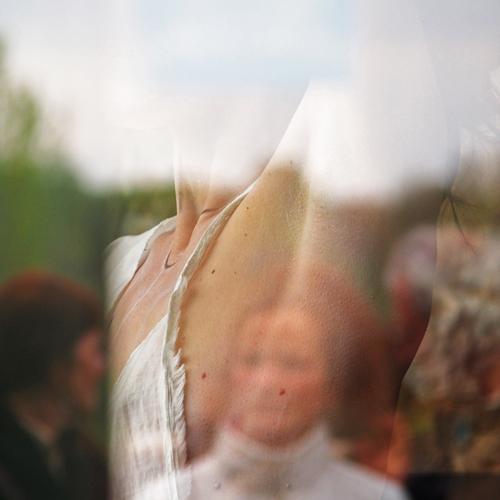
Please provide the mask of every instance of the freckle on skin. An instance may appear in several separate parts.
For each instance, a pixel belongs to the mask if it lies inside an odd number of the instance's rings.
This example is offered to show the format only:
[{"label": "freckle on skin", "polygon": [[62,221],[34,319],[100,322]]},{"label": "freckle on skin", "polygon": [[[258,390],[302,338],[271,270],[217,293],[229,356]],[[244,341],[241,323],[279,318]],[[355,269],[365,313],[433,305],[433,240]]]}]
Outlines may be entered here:
[{"label": "freckle on skin", "polygon": [[206,377],[206,373],[204,372],[201,376],[202,379],[205,379]]},{"label": "freckle on skin", "polygon": [[215,273],[215,269],[213,269],[211,274],[214,274]]}]

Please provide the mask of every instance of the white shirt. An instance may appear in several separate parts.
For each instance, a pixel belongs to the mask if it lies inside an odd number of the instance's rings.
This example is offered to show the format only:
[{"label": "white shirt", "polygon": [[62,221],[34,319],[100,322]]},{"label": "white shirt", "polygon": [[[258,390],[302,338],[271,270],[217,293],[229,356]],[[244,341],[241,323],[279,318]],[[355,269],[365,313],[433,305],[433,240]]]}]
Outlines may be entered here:
[{"label": "white shirt", "polygon": [[[278,450],[261,445],[230,429],[225,429],[219,436],[211,453],[195,462],[189,474],[191,481],[189,500],[269,500],[273,499],[288,500],[408,500],[406,493],[395,483],[356,465],[332,460],[329,456],[329,437],[324,427],[318,426],[299,442],[288,448]],[[149,486],[145,497],[152,500],[165,498],[165,485],[161,480]]]}]

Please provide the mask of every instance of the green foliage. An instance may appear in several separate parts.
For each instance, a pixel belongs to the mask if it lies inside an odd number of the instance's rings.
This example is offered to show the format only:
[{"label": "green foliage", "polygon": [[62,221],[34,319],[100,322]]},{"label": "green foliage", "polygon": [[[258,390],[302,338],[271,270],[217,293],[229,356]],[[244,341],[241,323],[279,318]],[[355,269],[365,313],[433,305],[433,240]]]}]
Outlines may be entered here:
[{"label": "green foliage", "polygon": [[82,188],[72,170],[72,166],[57,143],[52,125],[42,111],[42,106],[30,90],[12,81],[6,69],[4,45],[0,43],[0,282],[13,273],[29,267],[46,268],[82,280],[97,289],[101,289],[101,256],[104,248],[112,236],[107,216],[109,204],[104,197],[91,194]]},{"label": "green foliage", "polygon": [[172,217],[176,214],[176,202],[175,189],[173,185],[168,185],[151,188],[137,188],[128,192],[115,192],[109,196],[109,201],[112,207],[112,212],[114,215],[114,232],[116,236],[139,234],[149,229],[163,220]]},{"label": "green foliage", "polygon": [[0,41],[0,159],[5,169],[7,165],[13,168],[27,164],[32,157],[41,152],[41,109],[35,97],[27,88],[13,83],[8,74],[6,67],[6,52],[4,44]]},{"label": "green foliage", "polygon": [[106,243],[106,216],[107,208],[105,200],[89,194],[82,190],[71,173],[59,168],[38,169],[34,166],[21,169],[3,168],[0,163],[0,226],[2,234],[0,241],[0,280],[26,267],[34,267],[50,269],[85,281],[96,288],[100,288],[100,256]]},{"label": "green foliage", "polygon": [[[40,268],[49,270],[83,281],[102,294],[102,257],[105,246],[117,235],[113,231],[111,213],[112,205],[106,196],[90,193],[83,188],[75,175],[70,161],[59,144],[55,133],[56,129],[43,111],[41,103],[30,90],[14,82],[7,72],[5,61],[5,46],[0,42],[0,283],[14,273],[29,268]],[[105,438],[104,404],[101,411],[90,423],[102,443]]]}]

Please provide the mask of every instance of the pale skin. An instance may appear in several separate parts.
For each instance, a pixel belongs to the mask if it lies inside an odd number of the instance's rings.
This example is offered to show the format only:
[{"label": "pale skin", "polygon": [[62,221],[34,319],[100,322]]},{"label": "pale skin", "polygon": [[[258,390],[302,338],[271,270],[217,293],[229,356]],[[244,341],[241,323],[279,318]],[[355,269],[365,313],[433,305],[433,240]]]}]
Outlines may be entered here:
[{"label": "pale skin", "polygon": [[[325,171],[340,172],[350,168],[349,179],[372,177],[377,185],[386,185],[387,177],[397,174],[418,181],[421,172],[404,152],[426,151],[425,161],[445,161],[447,145],[444,132],[442,110],[426,98],[415,110],[410,99],[409,108],[386,117],[385,101],[378,100],[378,87],[369,86],[353,97],[353,104],[346,107],[343,97],[352,98],[350,93],[323,100],[307,94],[294,115],[286,119],[259,163],[235,162],[231,176],[239,181],[229,187],[222,184],[225,171],[218,170],[216,161],[203,170],[197,144],[206,142],[196,126],[203,110],[200,103],[172,111],[172,128],[176,134],[181,161],[175,173],[178,215],[176,230],[158,237],[145,261],[121,295],[115,307],[111,329],[112,343],[112,373],[115,381],[134,350],[166,314],[173,288],[185,264],[207,227],[228,203],[257,179],[255,185],[208,248],[189,284],[183,299],[176,348],[181,349],[186,373],[184,408],[188,454],[190,459],[207,451],[228,405],[228,372],[239,331],[257,305],[276,302],[291,294],[314,305],[325,295],[326,291],[313,285],[304,292],[302,284],[292,278],[312,262],[341,271],[368,299],[373,308],[383,309],[389,300],[379,277],[389,245],[422,220],[437,220],[442,194],[437,190],[418,203],[426,207],[425,213],[415,215],[409,227],[402,226],[391,200],[343,196],[339,202],[333,194],[337,188],[332,177],[330,185],[324,183]],[[341,338],[355,338],[348,317],[357,318],[350,298],[339,293],[337,307],[343,316],[334,334]],[[375,68],[385,86],[400,70],[389,57],[387,64]],[[401,93],[400,102],[406,102],[405,89],[393,84],[393,90]],[[324,121],[325,128],[315,127],[312,112]],[[228,127],[243,123],[245,116],[236,115]],[[327,301],[316,314],[323,316],[330,310]],[[428,127],[423,118],[432,116],[436,127]],[[395,161],[398,171],[391,165],[386,171],[384,161]],[[395,130],[407,130],[409,122],[413,133],[397,134]],[[391,317],[390,307],[386,306],[385,315]],[[309,162],[314,151],[315,164]],[[388,325],[387,331],[392,332],[394,325]],[[249,151],[253,151],[249,133]],[[395,388],[402,380],[394,380]]]},{"label": "pale skin", "polygon": [[[264,170],[251,192],[236,210],[220,234],[208,249],[190,283],[182,305],[179,334],[176,346],[182,349],[182,358],[186,371],[184,408],[187,427],[188,456],[192,459],[209,449],[215,431],[227,409],[228,375],[238,333],[254,305],[278,300],[287,294],[300,293],[299,285],[289,278],[293,272],[300,272],[304,262],[311,260],[341,267],[354,276],[357,266],[366,266],[365,259],[375,251],[374,246],[360,247],[358,241],[366,240],[366,227],[390,226],[394,214],[386,213],[384,217],[365,211],[350,217],[346,225],[342,211],[325,213],[322,200],[312,195],[307,184],[293,165],[270,163]],[[119,375],[130,355],[166,312],[175,281],[204,231],[227,202],[209,191],[200,194],[199,188],[181,185],[180,194],[183,200],[179,207],[179,217],[175,232],[162,235],[154,243],[150,254],[120,298],[114,313],[112,332],[115,344],[112,350],[112,369],[115,378]],[[335,334],[349,337],[352,333],[349,326],[341,323]],[[313,288],[306,293],[313,304],[324,292]],[[440,201],[431,199],[433,210],[437,217]],[[344,297],[345,314],[349,314],[349,297]]]},{"label": "pale skin", "polygon": [[[240,306],[250,296],[266,287],[265,268],[275,264],[278,258],[272,259],[260,272],[256,272],[259,255],[267,255],[261,252],[274,238],[276,227],[281,226],[284,216],[277,210],[281,204],[289,204],[288,218],[302,219],[304,212],[303,202],[299,206],[291,201],[297,198],[296,174],[268,167],[251,193],[238,208],[213,246],[208,251],[191,282],[182,308],[178,346],[182,347],[187,376],[186,399],[186,414],[188,429],[191,421],[191,404],[203,409],[194,426],[209,420],[211,428],[224,402],[226,361],[229,357],[234,336],[234,325],[241,322],[246,313]],[[225,204],[213,210],[213,197],[206,195],[200,201],[200,191],[187,186],[181,191],[186,194],[182,203],[175,233],[162,235],[154,244],[150,255],[120,298],[114,313],[111,338],[118,339],[112,349],[112,370],[116,378],[132,352],[166,313],[173,287],[184,265],[203,233]],[[297,242],[294,236],[288,240],[287,260],[291,259]],[[280,197],[274,197],[277,186],[287,184]],[[275,205],[276,217],[269,219],[269,211]],[[274,282],[285,279],[282,269]],[[262,234],[262,222],[268,229]],[[165,268],[167,255],[170,266]],[[213,331],[213,335],[207,336],[206,331]],[[247,287],[253,287],[254,293]]]},{"label": "pale skin", "polygon": [[256,315],[250,318],[244,327],[235,349],[235,359],[231,374],[232,403],[228,416],[229,424],[251,440],[273,447],[287,447],[298,441],[322,420],[330,397],[329,372],[322,343],[320,329],[314,320],[302,311],[283,309]]},{"label": "pale skin", "polygon": [[[112,376],[115,381],[135,349],[166,314],[173,288],[186,262],[207,227],[228,203],[257,179],[255,185],[208,248],[188,286],[182,304],[176,348],[181,349],[186,375],[184,405],[189,459],[206,452],[227,408],[229,371],[239,330],[258,305],[278,303],[284,296],[296,295],[314,305],[327,293],[314,285],[302,293],[302,285],[292,278],[311,262],[341,271],[366,298],[375,311],[376,307],[391,317],[389,292],[381,285],[380,274],[390,245],[422,220],[436,222],[442,197],[438,190],[416,204],[427,210],[412,213],[413,220],[404,228],[391,204],[397,198],[365,198],[362,191],[349,198],[349,181],[356,187],[397,185],[398,195],[422,180],[422,171],[446,164],[448,143],[445,120],[433,79],[410,76],[401,83],[399,77],[407,74],[407,64],[391,52],[378,54],[378,44],[363,55],[368,85],[356,84],[348,91],[308,93],[286,112],[274,112],[271,98],[254,113],[245,114],[245,106],[235,108],[230,98],[216,110],[211,99],[189,102],[173,100],[162,111],[174,132],[180,160],[175,175],[178,215],[176,230],[160,236],[152,246],[151,252],[121,295],[115,307],[111,329],[112,343]],[[334,332],[340,338],[355,338],[348,318],[358,316],[348,296],[336,294],[343,317]],[[414,67],[415,76],[428,75],[431,63],[424,55]],[[247,118],[258,114],[256,127],[246,130]],[[280,117],[272,135],[268,126],[275,115]],[[221,168],[225,151],[232,151],[231,161]],[[318,315],[323,317],[329,308],[327,301]],[[223,183],[230,173],[231,187]],[[222,120],[224,113],[232,115],[229,121]],[[389,324],[386,332],[392,332],[395,324]],[[263,146],[259,140],[270,137]],[[402,380],[393,380],[395,388]]]},{"label": "pale skin", "polygon": [[[192,187],[188,185],[180,187],[178,220],[175,232],[163,234],[156,240],[146,261],[138,271],[120,298],[113,314],[112,339],[119,338],[119,347],[113,350],[113,374],[117,377],[132,352],[166,313],[173,287],[182,269],[205,230],[230,200],[232,196],[224,199],[218,193],[202,192],[197,185]],[[238,208],[219,238],[230,239],[231,251],[231,271],[224,272],[233,284],[224,281],[227,286],[233,286],[255,273],[249,271],[244,255],[254,254],[265,243],[257,232],[260,228],[263,218],[273,205],[277,207],[297,194],[297,187],[287,185],[280,198],[271,199],[277,186],[283,184],[284,176],[294,180],[295,174],[267,168],[268,175],[262,174],[266,182],[259,181],[254,190]],[[205,281],[206,292],[210,294],[220,283],[220,273],[212,272],[214,268],[207,269],[226,258],[227,252],[223,251],[222,255],[204,259],[190,288],[193,292],[187,295],[195,294],[196,283],[202,283],[204,275],[210,274],[211,280]],[[274,220],[265,221],[266,231],[269,235],[281,221],[282,214],[277,214]],[[302,203],[300,207],[289,206],[287,216],[303,216],[304,208]],[[218,244],[209,252],[210,256],[226,243]],[[263,210],[263,202],[268,209]],[[240,295],[245,294],[242,289]]]},{"label": "pale skin", "polygon": [[[216,89],[223,102],[203,97],[189,101],[172,94],[164,108],[152,110],[172,126],[180,160],[175,175],[178,215],[176,230],[158,237],[149,254],[117,301],[111,326],[112,348],[112,379],[116,381],[134,351],[166,314],[174,285],[205,230],[229,202],[258,179],[253,188],[206,251],[183,297],[176,348],[182,351],[181,364],[185,367],[184,405],[188,462],[210,451],[214,436],[237,398],[230,392],[231,371],[241,330],[260,305],[277,305],[290,294],[315,305],[327,293],[319,286],[306,289],[292,277],[313,262],[341,272],[375,312],[385,318],[385,328],[377,329],[370,341],[355,328],[359,312],[348,293],[334,293],[340,318],[330,335],[363,346],[363,362],[338,369],[353,372],[349,384],[355,418],[344,423],[357,435],[372,424],[376,427],[380,415],[371,415],[382,407],[384,438],[365,454],[376,458],[370,466],[384,473],[388,448],[399,386],[425,331],[429,315],[411,316],[381,279],[391,246],[419,224],[435,224],[440,211],[443,189],[451,181],[461,152],[458,128],[476,124],[476,108],[470,98],[487,90],[478,86],[461,88],[462,77],[467,77],[468,64],[455,59],[463,52],[473,56],[472,74],[482,66],[479,44],[456,45],[450,37],[450,54],[428,51],[439,16],[432,15],[433,25],[424,33],[422,19],[411,2],[394,3],[394,23],[377,4],[368,2],[360,12],[366,24],[366,40],[355,40],[350,55],[354,63],[352,79],[336,79],[308,94],[311,101],[284,116],[281,130],[268,143],[270,118],[281,115],[265,103],[254,113],[263,119],[250,127],[245,105],[235,106],[231,99],[224,100],[224,89]],[[286,341],[283,331],[271,342],[261,341],[272,359]],[[321,318],[331,311],[326,300],[314,315]],[[411,198],[421,187],[430,188],[421,198]],[[397,342],[397,354],[384,346]],[[229,177],[239,180],[229,188],[225,183]],[[377,386],[373,393],[366,390],[372,380]],[[226,170],[217,170],[218,161],[226,163]],[[259,432],[245,431],[257,440]]]}]

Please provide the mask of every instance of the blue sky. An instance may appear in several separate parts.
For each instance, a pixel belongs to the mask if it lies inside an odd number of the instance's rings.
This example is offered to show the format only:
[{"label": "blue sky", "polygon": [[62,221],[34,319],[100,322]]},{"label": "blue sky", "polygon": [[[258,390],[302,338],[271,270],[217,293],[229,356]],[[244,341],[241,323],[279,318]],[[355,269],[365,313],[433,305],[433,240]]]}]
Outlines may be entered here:
[{"label": "blue sky", "polygon": [[347,67],[349,0],[326,2],[322,0],[277,0],[273,2],[254,0],[251,10],[248,3],[240,0],[169,0],[162,2],[141,2],[134,0],[88,0],[77,2],[61,0],[3,0],[0,4],[0,32],[7,43],[10,69],[17,80],[27,83],[39,96],[56,121],[83,178],[92,185],[127,184],[134,182],[152,182],[171,179],[172,140],[167,127],[154,130],[131,131],[114,126],[107,112],[107,99],[110,93],[116,95],[113,70],[125,54],[130,86],[138,82],[146,89],[162,90],[166,83],[189,80],[201,84],[232,81],[238,84],[306,84],[309,75],[343,74]]},{"label": "blue sky", "polygon": [[[304,85],[311,75],[343,77],[350,72],[348,54],[352,43],[350,0],[215,0],[89,0],[79,1],[55,0],[1,0],[0,5],[0,32],[7,42],[10,68],[15,78],[30,85],[40,97],[62,130],[69,151],[74,158],[82,177],[93,186],[164,181],[172,177],[172,136],[167,126],[129,128],[117,125],[109,109],[112,99],[134,99],[134,92],[164,91],[171,83],[189,81],[202,84],[232,82],[236,85],[279,85],[285,84]],[[443,0],[418,0],[432,32],[454,43],[454,37],[470,30],[470,42],[481,43],[481,33],[498,32],[499,0]],[[388,12],[397,11],[402,0],[383,0],[382,5],[377,2],[374,17],[385,20]],[[404,28],[393,23],[391,37],[405,36]],[[489,51],[479,52],[489,58]]]},{"label": "blue sky", "polygon": [[287,85],[307,83],[311,77],[340,76],[349,71],[350,27],[350,0],[276,0],[272,2],[264,0],[254,0],[250,3],[244,0],[191,1],[167,0],[160,3],[146,2],[134,2],[132,11],[133,27],[140,51],[140,56],[145,60],[151,78],[158,83],[175,80],[216,84],[231,82],[235,84]]}]

